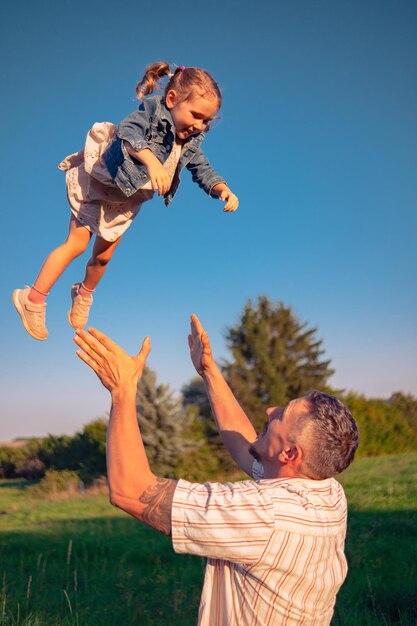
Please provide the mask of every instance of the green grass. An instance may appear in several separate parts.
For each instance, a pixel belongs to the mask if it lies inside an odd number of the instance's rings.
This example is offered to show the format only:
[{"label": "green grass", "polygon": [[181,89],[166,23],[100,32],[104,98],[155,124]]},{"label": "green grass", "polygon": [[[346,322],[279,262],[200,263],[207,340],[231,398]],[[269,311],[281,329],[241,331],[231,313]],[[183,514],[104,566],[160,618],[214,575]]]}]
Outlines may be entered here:
[{"label": "green grass", "polygon": [[[110,506],[105,496],[84,497],[55,501],[33,499],[24,483],[0,481],[0,625],[39,626],[195,626],[204,568],[203,560],[194,557],[174,555],[169,539],[151,530]],[[349,576],[338,596],[333,626],[417,625],[417,453],[358,460],[341,478],[349,500],[349,520],[346,550],[349,562]]]},{"label": "green grass", "polygon": [[196,623],[188,608],[198,606],[200,582],[203,572],[202,560],[177,556],[173,553],[169,539],[147,528],[110,506],[106,497],[82,498],[53,502],[33,500],[21,489],[3,487],[0,491],[0,511],[11,511],[0,518],[0,575],[2,579],[2,591],[0,595],[0,624],[20,624],[29,626],[99,625],[107,626],[189,624]]},{"label": "green grass", "polygon": [[417,453],[404,454],[357,460],[340,478],[346,492],[349,505],[349,513],[346,552],[349,564],[348,578],[339,593],[332,626],[369,625],[386,625],[417,626]]}]

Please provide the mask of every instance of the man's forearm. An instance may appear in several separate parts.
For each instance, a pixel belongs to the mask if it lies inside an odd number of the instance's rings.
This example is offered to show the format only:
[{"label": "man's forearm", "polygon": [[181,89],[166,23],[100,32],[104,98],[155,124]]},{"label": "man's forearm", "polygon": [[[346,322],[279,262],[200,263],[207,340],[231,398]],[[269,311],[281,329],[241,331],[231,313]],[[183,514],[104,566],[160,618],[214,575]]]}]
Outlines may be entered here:
[{"label": "man's forearm", "polygon": [[219,433],[226,448],[238,464],[246,471],[250,474],[250,468],[253,460],[247,452],[247,444],[252,443],[257,437],[255,429],[235,397],[216,364],[213,362],[212,366],[204,372],[203,377],[205,386]]},{"label": "man's forearm", "polygon": [[169,479],[156,477],[151,470],[143,443],[136,415],[136,390],[131,388],[123,391],[112,392],[112,403],[107,440],[107,468],[111,503],[118,507],[155,529],[167,535],[171,534],[171,517],[172,501],[177,481]]},{"label": "man's forearm", "polygon": [[112,404],[107,439],[107,466],[110,494],[118,494],[122,496],[137,498],[147,487],[154,477],[149,465],[139,428],[136,412],[136,389],[132,386],[112,392]]},{"label": "man's forearm", "polygon": [[111,503],[115,505],[161,532],[169,535],[171,528],[171,510],[176,481],[156,477],[150,468],[143,443],[136,415],[136,391],[150,348],[150,338],[146,337],[138,354],[130,356],[108,337],[96,329],[91,328],[87,331],[78,330],[74,340],[78,347],[77,354],[97,375],[102,383],[111,393],[112,405],[107,436],[107,468]]},{"label": "man's forearm", "polygon": [[256,438],[256,433],[250,421],[234,396],[213,358],[209,338],[197,316],[193,314],[191,318],[191,332],[188,337],[191,358],[196,371],[202,376],[220,436],[225,446],[233,458],[246,473],[252,476],[252,469],[253,459],[249,452],[249,446]]}]

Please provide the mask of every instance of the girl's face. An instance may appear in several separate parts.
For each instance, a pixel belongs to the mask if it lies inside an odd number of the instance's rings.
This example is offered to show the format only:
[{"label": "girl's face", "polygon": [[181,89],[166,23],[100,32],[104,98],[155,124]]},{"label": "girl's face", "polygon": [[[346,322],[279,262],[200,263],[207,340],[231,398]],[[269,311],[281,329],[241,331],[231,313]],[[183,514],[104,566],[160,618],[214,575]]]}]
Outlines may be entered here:
[{"label": "girl's face", "polygon": [[178,101],[178,96],[176,90],[170,90],[167,94],[165,99],[167,108],[170,110],[176,130],[177,137],[183,141],[190,136],[206,130],[209,124],[213,119],[218,111],[219,105],[217,98],[207,98],[195,93],[190,95],[186,100]]}]

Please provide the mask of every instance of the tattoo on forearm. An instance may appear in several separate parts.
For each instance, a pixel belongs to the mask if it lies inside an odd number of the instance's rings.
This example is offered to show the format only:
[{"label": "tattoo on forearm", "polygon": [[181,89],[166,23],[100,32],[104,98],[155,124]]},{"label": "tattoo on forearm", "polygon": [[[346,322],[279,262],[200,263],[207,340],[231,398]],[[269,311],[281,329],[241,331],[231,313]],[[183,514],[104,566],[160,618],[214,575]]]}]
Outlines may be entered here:
[{"label": "tattoo on forearm", "polygon": [[173,497],[177,482],[176,480],[161,478],[157,478],[157,483],[147,488],[140,497],[139,501],[147,505],[142,514],[142,518],[145,523],[167,535],[171,535],[171,513]]}]

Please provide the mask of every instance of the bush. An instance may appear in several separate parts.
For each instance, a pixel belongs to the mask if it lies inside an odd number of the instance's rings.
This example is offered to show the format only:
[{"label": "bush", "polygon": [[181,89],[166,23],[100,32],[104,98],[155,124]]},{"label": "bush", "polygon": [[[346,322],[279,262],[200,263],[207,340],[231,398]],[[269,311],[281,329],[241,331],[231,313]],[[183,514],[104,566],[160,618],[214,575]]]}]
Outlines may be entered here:
[{"label": "bush", "polygon": [[395,403],[389,400],[374,398],[367,398],[362,395],[351,392],[340,398],[351,411],[358,424],[360,435],[360,439],[358,451],[358,456],[374,456],[405,452],[417,449],[417,435],[416,430],[407,418],[406,411]]},{"label": "bush", "polygon": [[24,458],[16,463],[15,471],[16,477],[20,477],[26,479],[24,480],[32,481],[40,479],[44,476],[45,472],[45,465],[40,459],[36,458]]},{"label": "bush", "polygon": [[39,484],[30,488],[30,493],[37,497],[41,497],[50,496],[55,497],[59,495],[73,495],[83,489],[84,485],[75,471],[67,470],[55,470],[51,469],[46,471],[44,477]]}]

